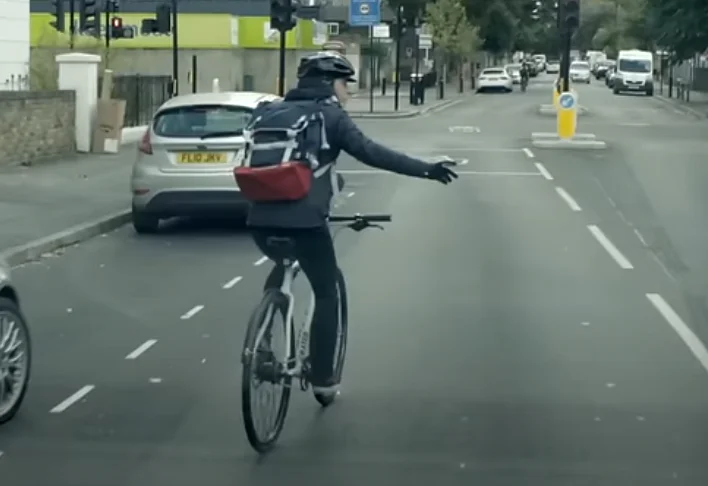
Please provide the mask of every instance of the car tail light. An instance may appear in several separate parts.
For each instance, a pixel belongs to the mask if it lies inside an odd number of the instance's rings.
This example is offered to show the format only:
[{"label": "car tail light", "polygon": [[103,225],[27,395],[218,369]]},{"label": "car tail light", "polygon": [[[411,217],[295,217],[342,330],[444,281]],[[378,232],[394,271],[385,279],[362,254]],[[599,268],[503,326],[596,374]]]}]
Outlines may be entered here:
[{"label": "car tail light", "polygon": [[139,152],[146,154],[151,155],[153,152],[150,139],[150,129],[148,128],[142,138],[138,147]]}]

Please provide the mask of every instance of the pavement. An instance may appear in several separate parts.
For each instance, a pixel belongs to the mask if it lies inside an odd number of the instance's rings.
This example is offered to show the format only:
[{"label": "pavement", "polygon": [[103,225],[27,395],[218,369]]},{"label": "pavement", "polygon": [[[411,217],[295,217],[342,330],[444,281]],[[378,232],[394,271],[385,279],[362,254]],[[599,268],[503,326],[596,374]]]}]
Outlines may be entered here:
[{"label": "pavement", "polygon": [[[303,484],[392,485],[587,486],[591,485],[704,486],[708,483],[708,369],[706,296],[708,273],[706,208],[705,124],[645,96],[615,96],[601,84],[578,87],[581,102],[591,110],[579,127],[607,141],[608,150],[594,152],[528,150],[531,132],[553,130],[554,122],[538,114],[538,106],[551,96],[548,84],[532,82],[527,93],[470,97],[443,111],[405,120],[361,120],[360,126],[384,143],[422,157],[447,155],[467,162],[460,167],[460,179],[450,186],[383,173],[344,158],[340,164],[347,182],[339,213],[392,213],[386,231],[342,232],[337,237],[338,258],[348,284],[350,331],[342,394],[332,407],[322,412],[310,395],[296,390],[277,449],[262,460],[247,445],[240,416],[239,354],[249,313],[257,303],[268,266],[242,229],[209,223],[176,223],[159,234],[141,238],[127,227],[68,249],[62,254],[14,269],[33,334],[34,356],[33,379],[21,413],[0,429],[0,478],[14,486],[232,485],[271,486],[295,479]],[[304,296],[308,285],[300,278],[295,296]]]}]

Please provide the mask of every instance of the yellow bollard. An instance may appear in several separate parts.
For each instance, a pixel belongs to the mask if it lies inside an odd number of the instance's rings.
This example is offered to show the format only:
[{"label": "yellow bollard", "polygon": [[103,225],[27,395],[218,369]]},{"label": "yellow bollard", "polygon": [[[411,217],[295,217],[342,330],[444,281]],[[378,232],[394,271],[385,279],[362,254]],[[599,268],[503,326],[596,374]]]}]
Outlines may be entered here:
[{"label": "yellow bollard", "polygon": [[570,140],[575,136],[577,127],[577,99],[574,93],[570,92],[564,92],[558,96],[557,129],[557,134],[560,139]]}]

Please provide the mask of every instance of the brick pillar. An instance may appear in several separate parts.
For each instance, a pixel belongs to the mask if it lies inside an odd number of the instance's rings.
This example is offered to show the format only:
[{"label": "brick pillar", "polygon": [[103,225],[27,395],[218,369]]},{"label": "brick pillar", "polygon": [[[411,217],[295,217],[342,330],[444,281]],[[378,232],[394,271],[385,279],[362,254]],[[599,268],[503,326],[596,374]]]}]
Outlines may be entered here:
[{"label": "brick pillar", "polygon": [[101,56],[83,53],[68,53],[55,56],[58,67],[58,90],[71,90],[76,92],[75,101],[76,105],[75,116],[75,126],[76,148],[78,152],[90,152],[91,148],[92,135],[95,122],[98,96],[98,66],[101,61]]}]

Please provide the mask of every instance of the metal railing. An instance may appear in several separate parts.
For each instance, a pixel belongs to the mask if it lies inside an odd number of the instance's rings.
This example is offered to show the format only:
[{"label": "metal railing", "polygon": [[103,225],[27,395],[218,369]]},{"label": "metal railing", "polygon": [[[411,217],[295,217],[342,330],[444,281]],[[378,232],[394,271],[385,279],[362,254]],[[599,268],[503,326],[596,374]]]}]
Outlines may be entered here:
[{"label": "metal railing", "polygon": [[[149,124],[157,108],[170,98],[171,76],[133,75],[113,75],[113,89],[112,98],[126,100],[126,107],[124,127],[133,127]],[[99,77],[99,83],[98,90],[101,91],[102,77]]]}]

